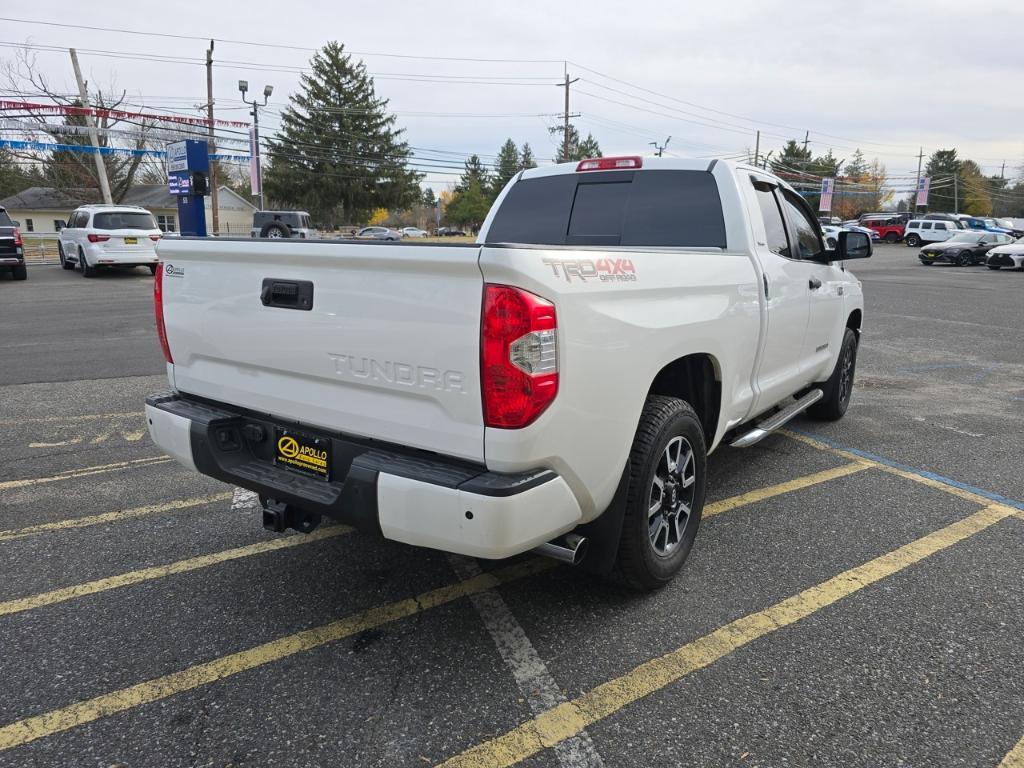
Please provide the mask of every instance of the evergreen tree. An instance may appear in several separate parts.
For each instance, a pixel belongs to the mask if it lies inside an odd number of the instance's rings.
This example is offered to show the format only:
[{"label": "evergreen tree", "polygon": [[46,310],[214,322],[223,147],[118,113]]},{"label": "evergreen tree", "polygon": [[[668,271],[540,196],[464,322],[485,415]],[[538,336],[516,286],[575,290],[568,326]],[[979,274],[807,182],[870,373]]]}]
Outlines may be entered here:
[{"label": "evergreen tree", "polygon": [[587,137],[579,145],[575,154],[572,158],[574,160],[580,160],[590,158],[601,158],[603,154],[597,141],[589,131]]},{"label": "evergreen tree", "polygon": [[428,187],[422,191],[420,201],[421,205],[432,208],[437,204],[437,199],[432,188]]},{"label": "evergreen tree", "polygon": [[41,169],[36,164],[29,164],[25,161],[19,161],[15,155],[5,148],[0,148],[0,199],[19,193],[32,186],[40,186],[45,183]]},{"label": "evergreen tree", "polygon": [[859,183],[865,180],[869,172],[869,166],[861,150],[858,147],[854,152],[849,161],[845,163],[844,170],[844,174],[848,181],[852,183]]},{"label": "evergreen tree", "polygon": [[524,143],[521,149],[521,151],[519,164],[521,169],[528,169],[538,167],[529,143]]},{"label": "evergreen tree", "polygon": [[804,172],[812,157],[811,151],[804,148],[794,140],[790,139],[786,144],[779,155],[769,163],[774,174],[790,174]]},{"label": "evergreen tree", "polygon": [[492,193],[496,196],[513,177],[522,170],[519,151],[513,140],[509,137],[500,149],[495,164],[495,172],[492,184]]},{"label": "evergreen tree", "polygon": [[472,178],[465,189],[457,191],[445,211],[446,218],[450,221],[461,226],[465,226],[473,230],[477,230],[486,217],[491,205],[491,200],[478,178]]},{"label": "evergreen tree", "polygon": [[459,181],[456,186],[456,192],[462,192],[468,190],[475,181],[478,184],[481,190],[488,190],[490,185],[490,175],[477,154],[473,154],[464,162],[464,171]]},{"label": "evergreen tree", "polygon": [[585,139],[581,141],[579,133],[575,126],[570,123],[568,133],[568,155],[565,157],[564,136],[563,127],[557,126],[549,127],[549,132],[559,137],[558,154],[554,159],[555,162],[568,162],[603,156],[598,142],[590,132]]},{"label": "evergreen tree", "polygon": [[947,150],[938,150],[930,156],[922,176],[931,178],[927,209],[934,212],[957,212],[955,208],[958,201],[954,200],[954,177],[959,188],[960,178],[961,162],[958,158],[956,148]]},{"label": "evergreen tree", "polygon": [[301,76],[301,90],[291,95],[289,106],[282,112],[281,129],[269,143],[270,166],[264,181],[266,195],[275,202],[308,210],[315,220],[331,225],[363,221],[375,208],[404,209],[419,198],[419,174],[406,167],[410,152],[393,115],[387,112],[388,101],[375,95],[374,84],[363,63],[354,61],[339,42],[329,42],[312,57],[310,71]]}]

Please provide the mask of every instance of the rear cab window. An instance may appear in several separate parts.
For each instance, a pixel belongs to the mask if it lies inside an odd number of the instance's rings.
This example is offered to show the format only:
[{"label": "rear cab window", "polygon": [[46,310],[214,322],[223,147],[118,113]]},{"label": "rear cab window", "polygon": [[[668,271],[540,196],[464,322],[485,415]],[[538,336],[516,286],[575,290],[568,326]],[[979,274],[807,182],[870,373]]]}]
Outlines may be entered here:
[{"label": "rear cab window", "polygon": [[13,221],[5,210],[0,210],[0,226],[9,227],[13,227]]},{"label": "rear cab window", "polygon": [[590,245],[634,247],[726,247],[724,215],[716,180],[706,170],[648,170],[569,173],[523,179],[512,186],[495,215],[487,234],[486,244],[507,243],[549,245]]}]

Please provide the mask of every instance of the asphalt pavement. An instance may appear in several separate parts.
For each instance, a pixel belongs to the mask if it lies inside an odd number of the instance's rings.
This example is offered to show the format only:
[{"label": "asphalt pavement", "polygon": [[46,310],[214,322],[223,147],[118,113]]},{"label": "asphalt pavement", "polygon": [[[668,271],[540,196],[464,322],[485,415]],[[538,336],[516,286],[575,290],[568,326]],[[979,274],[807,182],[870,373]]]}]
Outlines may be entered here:
[{"label": "asphalt pavement", "polygon": [[721,449],[709,459],[708,505],[694,551],[680,578],[660,592],[640,596],[534,557],[483,563],[370,538],[336,525],[307,536],[266,533],[251,497],[168,461],[148,438],[141,412],[144,395],[167,385],[153,326],[151,276],[144,269],[87,279],[54,266],[32,266],[27,283],[0,283],[0,766],[544,766],[1024,766],[1024,344],[1024,273],[920,264],[909,247],[882,245],[871,260],[848,265],[863,280],[867,308],[853,401],[845,419],[829,425],[802,418],[750,450]]}]

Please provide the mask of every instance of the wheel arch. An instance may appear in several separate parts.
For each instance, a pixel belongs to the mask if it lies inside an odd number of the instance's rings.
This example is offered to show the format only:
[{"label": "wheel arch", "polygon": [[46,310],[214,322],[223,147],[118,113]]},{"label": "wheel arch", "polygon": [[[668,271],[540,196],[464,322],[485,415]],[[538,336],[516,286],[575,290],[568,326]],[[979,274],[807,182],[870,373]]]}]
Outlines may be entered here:
[{"label": "wheel arch", "polygon": [[715,441],[721,409],[722,379],[720,363],[714,356],[708,353],[693,353],[676,359],[662,367],[655,377],[648,391],[648,395],[660,395],[679,398],[689,403],[697,413],[705,434],[706,445],[709,449]]},{"label": "wheel arch", "polygon": [[846,328],[853,330],[859,340],[861,333],[862,322],[863,314],[861,309],[857,308],[852,311],[849,315],[846,322]]}]

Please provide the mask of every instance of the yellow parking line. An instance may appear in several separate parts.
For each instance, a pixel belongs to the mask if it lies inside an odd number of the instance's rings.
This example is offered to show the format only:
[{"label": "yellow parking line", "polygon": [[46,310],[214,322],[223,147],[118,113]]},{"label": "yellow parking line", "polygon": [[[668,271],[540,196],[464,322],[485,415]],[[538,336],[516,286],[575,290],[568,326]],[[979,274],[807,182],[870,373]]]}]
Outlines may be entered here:
[{"label": "yellow parking line", "polygon": [[0,750],[5,750],[88,723],[107,716],[169,697],[282,659],[419,613],[554,567],[554,561],[533,559],[427,592],[415,597],[368,609],[362,613],[290,635],[244,650],[62,708],[17,721],[0,728]]},{"label": "yellow parking line", "polygon": [[962,520],[805,590],[766,609],[740,618],[665,655],[642,664],[623,675],[598,686],[576,699],[553,708],[500,736],[469,749],[441,764],[445,768],[495,768],[513,765],[578,733],[582,730],[682,678],[711,664],[754,641],[801,620],[830,605],[988,528],[1017,511],[1003,505],[990,505]]},{"label": "yellow parking line", "polygon": [[12,614],[47,606],[81,597],[216,565],[238,559],[316,542],[350,533],[353,529],[343,526],[331,526],[307,535],[297,534],[206,555],[189,558],[163,565],[142,569],[0,603],[0,616]]},{"label": "yellow parking line", "polygon": [[998,768],[1024,768],[1024,738],[1022,738],[1004,758],[1000,763]]},{"label": "yellow parking line", "polygon": [[171,461],[169,456],[158,456],[70,470],[52,476],[5,481],[0,482],[0,490],[12,489],[95,475],[120,470],[164,463]]},{"label": "yellow parking line", "polygon": [[135,411],[133,412],[121,412],[97,414],[19,418],[11,418],[0,420],[0,426],[46,423],[63,423],[92,421],[106,419],[122,419],[132,417],[144,417],[144,411]]},{"label": "yellow parking line", "polygon": [[0,542],[12,540],[47,532],[74,529],[105,523],[137,518],[153,514],[174,511],[231,499],[233,495],[231,491],[208,496],[177,500],[76,518],[34,525],[18,529],[0,530]]},{"label": "yellow parking line", "polygon": [[704,508],[702,517],[706,518],[714,515],[776,496],[806,488],[818,484],[850,475],[868,469],[872,468],[872,464],[862,460],[858,460],[852,463],[805,476],[731,497],[708,504]]}]

